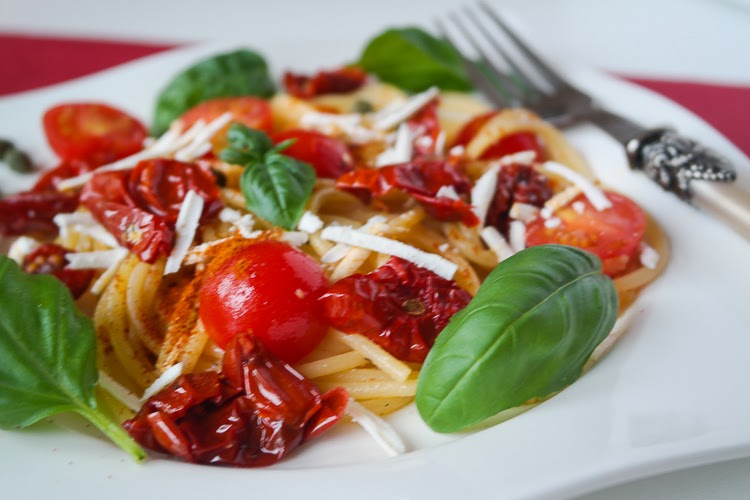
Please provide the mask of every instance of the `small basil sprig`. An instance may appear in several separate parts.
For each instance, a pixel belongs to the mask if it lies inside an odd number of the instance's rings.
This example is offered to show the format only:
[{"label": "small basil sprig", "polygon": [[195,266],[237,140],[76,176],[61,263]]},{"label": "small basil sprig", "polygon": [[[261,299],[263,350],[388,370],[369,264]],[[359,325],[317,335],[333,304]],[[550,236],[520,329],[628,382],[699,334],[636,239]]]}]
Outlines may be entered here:
[{"label": "small basil sprig", "polygon": [[71,411],[78,413],[95,425],[116,444],[129,453],[137,460],[142,460],[146,455],[121,426],[98,409],[94,389],[98,377],[94,328],[92,321],[79,312],[66,286],[50,275],[27,275],[9,258],[0,255],[0,428],[7,429],[23,428],[54,414]]},{"label": "small basil sprig", "polygon": [[291,144],[293,140],[286,141],[275,146],[267,135],[260,131],[251,129],[241,124],[233,124],[230,128],[228,134],[229,147],[222,151],[221,159],[229,163],[246,165],[239,182],[248,209],[260,217],[287,230],[293,230],[300,218],[311,194],[316,178],[315,170],[310,165],[280,153],[284,149]]},{"label": "small basil sprig", "polygon": [[618,309],[618,299],[612,280],[601,273],[601,263],[595,255],[571,247],[556,245],[543,245],[529,248],[502,262],[490,274],[468,306],[454,317],[438,337],[421,370],[416,397],[418,410],[427,424],[437,432],[456,432],[474,425],[506,409],[521,405],[534,398],[544,398],[562,389],[576,380],[594,349],[608,334],[614,325]]},{"label": "small basil sprig", "polygon": [[357,64],[368,72],[376,75],[382,80],[409,91],[416,92],[422,91],[434,85],[446,90],[470,91],[472,87],[459,54],[451,44],[415,27],[389,29],[373,38],[366,46]]},{"label": "small basil sprig", "polygon": [[162,91],[157,100],[151,134],[157,136],[166,131],[172,122],[192,107],[206,100],[221,97],[252,95],[262,97],[269,97],[275,93],[275,86],[269,74],[267,63],[262,56],[250,50],[243,49],[214,56],[199,62],[175,76]]}]

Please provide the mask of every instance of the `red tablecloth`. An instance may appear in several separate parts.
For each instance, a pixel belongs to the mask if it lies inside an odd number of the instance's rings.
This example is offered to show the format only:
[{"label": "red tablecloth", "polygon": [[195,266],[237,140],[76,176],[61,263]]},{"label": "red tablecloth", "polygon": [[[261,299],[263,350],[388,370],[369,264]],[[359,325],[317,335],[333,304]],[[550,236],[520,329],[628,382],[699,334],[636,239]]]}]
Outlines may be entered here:
[{"label": "red tablecloth", "polygon": [[[173,48],[175,44],[147,44],[130,42],[4,34],[0,34],[0,58],[3,62],[4,75],[0,80],[0,96],[37,88],[61,82],[111,67],[128,61]],[[750,87],[719,85],[701,83],[669,81],[641,78],[626,78],[630,81],[651,89],[691,110],[712,125],[750,156],[750,129],[746,122],[746,110],[750,109]]]}]

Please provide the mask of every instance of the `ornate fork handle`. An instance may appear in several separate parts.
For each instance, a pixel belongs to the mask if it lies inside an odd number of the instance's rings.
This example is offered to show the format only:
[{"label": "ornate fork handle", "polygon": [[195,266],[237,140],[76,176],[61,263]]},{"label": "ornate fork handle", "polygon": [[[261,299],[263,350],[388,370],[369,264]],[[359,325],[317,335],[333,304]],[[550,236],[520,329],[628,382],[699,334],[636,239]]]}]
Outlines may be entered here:
[{"label": "ornate fork handle", "polygon": [[736,180],[736,173],[729,161],[693,140],[682,136],[672,129],[663,128],[649,130],[637,137],[632,138],[625,145],[631,167],[642,170],[665,190],[673,192],[685,200],[692,200],[691,181],[732,182]]}]

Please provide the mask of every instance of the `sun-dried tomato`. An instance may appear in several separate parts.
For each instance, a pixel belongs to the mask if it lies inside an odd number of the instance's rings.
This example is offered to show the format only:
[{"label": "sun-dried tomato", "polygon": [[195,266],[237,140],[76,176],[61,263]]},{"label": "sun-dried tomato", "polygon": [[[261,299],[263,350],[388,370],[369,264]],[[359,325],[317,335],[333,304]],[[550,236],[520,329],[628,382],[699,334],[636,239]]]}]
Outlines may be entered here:
[{"label": "sun-dried tomato", "polygon": [[[471,188],[471,184],[468,178],[456,168],[441,160],[418,159],[411,162],[387,166],[377,169],[361,169],[345,174],[337,180],[336,187],[354,194],[367,203],[373,197],[380,197],[395,189],[400,189],[410,194],[424,207],[427,212],[438,220],[461,221],[468,226],[474,226],[479,222],[468,201]],[[442,187],[452,187],[458,199],[437,195]]]},{"label": "sun-dried tomato", "polygon": [[170,454],[194,463],[250,467],[270,465],[281,459],[306,440],[318,437],[342,417],[348,402],[347,390],[337,388],[324,394],[292,368],[269,353],[249,334],[236,336],[227,347],[221,373],[209,372],[183,375],[167,388],[149,399],[134,418],[125,422],[124,427],[138,443],[150,449]]},{"label": "sun-dried tomato", "polygon": [[40,177],[31,190],[35,192],[47,192],[56,191],[60,181],[90,172],[95,168],[85,161],[73,160],[62,162],[57,166],[44,172]]},{"label": "sun-dried tomato", "polygon": [[0,200],[0,235],[19,235],[31,233],[38,233],[45,236],[55,236],[59,229],[53,221],[54,216],[60,213],[67,213],[75,211],[79,204],[78,195],[73,193],[53,192],[40,192],[29,191],[12,195]]},{"label": "sun-dried tomato", "polygon": [[548,178],[530,166],[513,164],[500,169],[498,176],[498,181],[495,196],[486,216],[486,224],[496,227],[500,231],[506,234],[508,227],[508,216],[513,203],[518,202],[541,207],[553,195]]},{"label": "sun-dried tomato", "polygon": [[462,309],[470,302],[471,296],[452,281],[447,280],[430,271],[393,256],[389,261],[367,275],[355,274],[338,281],[321,297],[326,317],[332,326],[347,333],[358,333],[368,337],[399,359],[409,362],[423,362],[434,341],[453,315]]},{"label": "sun-dried tomato", "polygon": [[320,71],[312,76],[298,74],[290,72],[286,72],[284,76],[284,86],[287,92],[290,94],[303,99],[311,98],[323,94],[351,92],[361,87],[365,82],[367,75],[363,70],[357,67],[345,67],[334,70],[328,71]]},{"label": "sun-dried tomato", "polygon": [[443,152],[437,152],[437,148],[441,131],[437,110],[439,102],[439,99],[434,99],[407,121],[413,136],[414,158],[432,157]]},{"label": "sun-dried tomato", "polygon": [[195,164],[163,159],[141,161],[132,171],[114,171],[97,173],[81,192],[81,201],[98,221],[124,246],[140,257],[145,262],[154,262],[158,257],[170,254],[174,240],[174,224],[185,196],[190,189],[194,191],[206,201],[200,218],[204,220],[216,214],[221,208],[218,189],[210,172]]},{"label": "sun-dried tomato", "polygon": [[21,268],[26,272],[32,274],[50,274],[54,276],[64,283],[70,290],[74,298],[80,297],[87,289],[94,275],[94,270],[76,270],[67,268],[66,255],[71,252],[62,246],[52,243],[46,243],[41,245],[24,257]]}]

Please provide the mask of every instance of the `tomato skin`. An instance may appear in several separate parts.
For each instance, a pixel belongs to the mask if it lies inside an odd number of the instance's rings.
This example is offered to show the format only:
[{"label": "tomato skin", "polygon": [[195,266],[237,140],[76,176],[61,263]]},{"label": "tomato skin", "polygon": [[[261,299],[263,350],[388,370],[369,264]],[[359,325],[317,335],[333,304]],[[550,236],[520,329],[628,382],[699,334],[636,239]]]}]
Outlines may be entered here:
[{"label": "tomato skin", "polygon": [[183,375],[147,401],[134,418],[123,422],[124,428],[139,444],[159,452],[171,454],[190,462],[251,467],[272,465],[305,441],[318,437],[342,418],[349,399],[347,391],[339,387],[322,394],[316,386],[270,353],[251,335],[245,334],[234,337],[227,347],[220,373],[210,371]]},{"label": "tomato skin", "polygon": [[[507,155],[523,151],[531,150],[536,152],[537,161],[543,161],[548,159],[545,149],[534,132],[527,132],[519,131],[500,138],[498,141],[491,145],[481,154],[480,159],[485,160],[500,158]],[[493,110],[474,117],[462,127],[453,143],[453,146],[465,146],[469,144],[486,123],[499,114],[499,110]]]},{"label": "tomato skin", "polygon": [[74,299],[79,298],[87,289],[94,275],[94,270],[88,269],[68,269],[65,257],[70,251],[59,245],[52,243],[46,243],[41,245],[23,258],[22,269],[26,272],[32,274],[50,274],[54,276],[64,283],[69,289]]},{"label": "tomato skin", "polygon": [[291,129],[273,135],[272,140],[277,144],[293,138],[295,142],[281,152],[283,154],[309,164],[314,168],[319,178],[327,178],[338,179],[341,175],[354,169],[354,164],[351,154],[344,143],[336,139],[315,131],[296,129]]},{"label": "tomato skin", "polygon": [[51,148],[63,160],[76,160],[85,161],[95,166],[102,165],[133,154],[141,150],[147,134],[146,128],[140,121],[121,110],[102,103],[64,103],[51,108],[44,114],[43,123],[46,136]]},{"label": "tomato skin", "polygon": [[471,299],[470,295],[456,284],[414,264],[392,256],[387,262],[367,275],[353,274],[334,283],[320,299],[323,304],[326,318],[332,326],[346,333],[356,333],[364,335],[402,361],[423,363],[437,336],[447,324],[452,316],[465,307]]},{"label": "tomato skin", "polygon": [[226,97],[211,99],[198,104],[183,114],[180,119],[185,130],[192,126],[195,122],[202,118],[207,124],[229,111],[233,116],[232,122],[239,122],[251,128],[270,133],[273,126],[270,104],[263,99],[251,96],[241,96],[239,97]]},{"label": "tomato skin", "polygon": [[[430,215],[439,220],[460,221],[469,227],[477,225],[479,221],[470,205],[464,198],[468,199],[471,188],[470,180],[457,168],[444,161],[421,158],[406,163],[390,165],[375,169],[363,168],[348,173],[339,178],[335,188],[350,192],[368,204],[372,198],[385,195],[394,189],[400,189],[408,193],[421,204]],[[455,199],[436,196],[442,186],[453,186],[460,199]]]},{"label": "tomato skin", "polygon": [[155,159],[140,162],[131,172],[128,182],[128,192],[137,206],[153,214],[164,217],[166,221],[172,224],[176,222],[182,203],[188,191],[192,190],[204,199],[204,208],[202,214],[202,221],[218,213],[221,209],[222,205],[219,199],[220,195],[212,174],[195,164],[166,159]]},{"label": "tomato skin", "polygon": [[367,75],[362,69],[355,67],[345,67],[334,70],[326,71],[320,71],[312,76],[303,75],[290,72],[286,72],[283,79],[285,89],[289,94],[302,99],[308,99],[319,95],[333,93],[343,93],[355,91],[365,83]]},{"label": "tomato skin", "polygon": [[[615,277],[625,270],[631,260],[635,257],[644,235],[647,223],[646,215],[637,204],[625,196],[607,191],[606,195],[613,206],[600,212],[592,206],[584,194],[580,195],[569,204],[555,212],[555,217],[559,218],[561,222],[559,226],[552,228],[545,227],[543,218],[539,217],[528,223],[526,235],[527,246],[554,243],[574,246],[594,253],[602,260],[603,272],[610,276]],[[575,211],[571,205],[576,202],[583,202],[584,209],[582,213]]]},{"label": "tomato skin", "polygon": [[290,364],[298,361],[314,349],[326,334],[327,328],[322,316],[322,311],[317,299],[326,289],[327,281],[319,264],[303,252],[282,242],[264,241],[245,245],[210,266],[200,294],[199,314],[208,334],[219,346],[224,347],[238,334],[249,332],[259,339],[270,352]]}]

